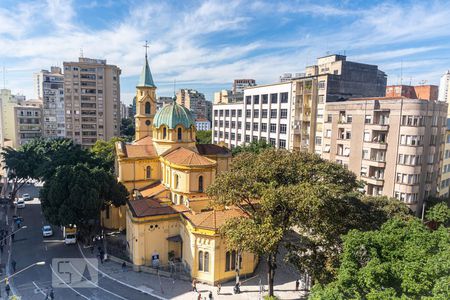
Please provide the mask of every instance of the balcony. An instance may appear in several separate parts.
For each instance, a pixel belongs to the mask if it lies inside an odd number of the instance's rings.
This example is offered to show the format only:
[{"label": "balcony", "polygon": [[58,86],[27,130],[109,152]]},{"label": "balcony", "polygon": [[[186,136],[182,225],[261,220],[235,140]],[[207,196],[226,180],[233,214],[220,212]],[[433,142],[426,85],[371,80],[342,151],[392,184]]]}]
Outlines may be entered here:
[{"label": "balcony", "polygon": [[369,166],[381,168],[384,168],[386,164],[384,159],[382,158],[373,157],[371,158],[363,158],[364,163]]},{"label": "balcony", "polygon": [[388,131],[389,129],[389,125],[385,124],[366,124],[366,127],[369,129],[379,131]]},{"label": "balcony", "polygon": [[361,179],[363,180],[368,184],[376,185],[379,186],[383,186],[384,184],[384,179],[382,178],[378,178],[374,176],[363,176],[362,174]]},{"label": "balcony", "polygon": [[373,149],[386,150],[387,148],[387,143],[377,142],[370,142],[364,141],[364,147],[372,148]]}]

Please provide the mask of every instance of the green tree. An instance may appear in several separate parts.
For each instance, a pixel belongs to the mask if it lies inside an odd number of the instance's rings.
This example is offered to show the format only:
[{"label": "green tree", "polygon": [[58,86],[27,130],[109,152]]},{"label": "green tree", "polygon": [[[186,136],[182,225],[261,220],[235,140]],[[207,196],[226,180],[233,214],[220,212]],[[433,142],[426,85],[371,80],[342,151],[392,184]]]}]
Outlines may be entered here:
[{"label": "green tree", "polygon": [[128,194],[124,186],[116,181],[113,175],[100,168],[91,168],[84,164],[78,164],[76,165],[64,165],[58,168],[53,176],[45,183],[41,193],[42,208],[46,219],[52,224],[60,226],[66,226],[72,224],[76,224],[82,236],[89,236],[98,227],[100,214],[101,209],[110,204],[117,206],[124,205]]},{"label": "green tree", "polygon": [[11,201],[14,201],[16,195],[20,188],[30,180],[38,177],[37,171],[38,171],[40,159],[39,155],[30,149],[22,147],[16,150],[9,147],[4,149],[1,154],[3,161],[5,165],[5,169],[8,170],[8,177],[12,182]]},{"label": "green tree", "polygon": [[196,136],[196,142],[199,144],[211,144],[212,142],[212,131],[210,130],[206,131],[197,131]]},{"label": "green tree", "polygon": [[101,140],[97,140],[96,142],[90,150],[90,152],[95,160],[104,168],[112,172],[114,171],[115,155],[115,143],[118,141],[125,141],[125,139],[120,137],[114,137],[107,141]]},{"label": "green tree", "polygon": [[447,203],[443,202],[440,202],[433,206],[428,209],[426,213],[426,219],[429,221],[435,222],[438,224],[445,224],[447,227],[450,221],[450,208]]},{"label": "green tree", "polygon": [[260,140],[258,141],[252,141],[251,143],[247,143],[243,145],[238,146],[232,149],[232,155],[235,156],[239,154],[244,152],[248,152],[259,153],[269,148],[273,148],[273,146],[272,146],[265,141],[264,140]]},{"label": "green tree", "polygon": [[340,232],[347,228],[347,224],[338,218],[339,214],[346,216],[347,211],[346,207],[351,201],[343,201],[347,199],[352,199],[358,185],[354,174],[337,164],[322,160],[316,155],[305,153],[293,153],[283,150],[269,148],[257,153],[250,151],[244,151],[234,159],[231,170],[220,174],[206,192],[213,198],[213,205],[220,206],[236,206],[248,217],[228,220],[221,230],[227,241],[227,246],[231,249],[253,252],[265,258],[268,268],[268,275],[269,295],[273,297],[273,285],[277,261],[277,255],[284,238],[294,226],[300,228],[304,236],[310,235],[309,229],[313,228],[320,233],[331,231]]},{"label": "green tree", "polygon": [[134,139],[135,133],[135,127],[134,120],[129,118],[125,118],[121,119],[120,131],[120,135],[124,137],[127,137],[130,141]]},{"label": "green tree", "polygon": [[426,299],[431,300],[450,299],[450,231],[443,226],[432,232],[416,218],[405,220],[394,218],[383,225],[380,230],[364,232],[352,229],[343,239],[344,243],[340,266],[336,280],[326,285],[319,284],[314,287],[310,296],[312,300],[319,299],[323,300],[330,299]]}]

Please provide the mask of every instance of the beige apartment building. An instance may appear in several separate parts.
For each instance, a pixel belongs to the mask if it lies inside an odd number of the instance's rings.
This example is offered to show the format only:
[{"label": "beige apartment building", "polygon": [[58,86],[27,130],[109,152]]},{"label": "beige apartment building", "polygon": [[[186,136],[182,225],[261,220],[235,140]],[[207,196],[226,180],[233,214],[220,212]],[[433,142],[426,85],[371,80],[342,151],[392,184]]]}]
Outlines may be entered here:
[{"label": "beige apartment building", "polygon": [[386,98],[372,98],[354,99],[341,102],[328,103],[325,121],[323,125],[324,136],[321,151],[321,157],[342,164],[355,173],[366,183],[365,188],[367,195],[384,195],[396,198],[408,204],[417,213],[421,213],[423,200],[430,195],[436,194],[440,176],[440,167],[442,162],[445,138],[447,111],[447,103],[436,101],[431,101],[398,97]]},{"label": "beige apartment building", "polygon": [[77,143],[89,148],[98,140],[108,140],[115,136],[119,136],[120,132],[120,78],[121,70],[117,66],[107,64],[105,60],[80,57],[78,62],[64,62],[64,94],[66,137],[72,139]]},{"label": "beige apartment building", "polygon": [[177,103],[184,106],[189,109],[192,113],[194,118],[205,118],[211,121],[211,114],[212,106],[210,102],[206,100],[204,94],[192,89],[179,89],[176,94],[176,99]]},{"label": "beige apartment building", "polygon": [[13,143],[14,147],[18,147],[28,142],[33,139],[38,138],[43,136],[43,104],[42,100],[38,99],[36,100],[29,100],[21,102],[20,104],[14,107],[14,134]]}]

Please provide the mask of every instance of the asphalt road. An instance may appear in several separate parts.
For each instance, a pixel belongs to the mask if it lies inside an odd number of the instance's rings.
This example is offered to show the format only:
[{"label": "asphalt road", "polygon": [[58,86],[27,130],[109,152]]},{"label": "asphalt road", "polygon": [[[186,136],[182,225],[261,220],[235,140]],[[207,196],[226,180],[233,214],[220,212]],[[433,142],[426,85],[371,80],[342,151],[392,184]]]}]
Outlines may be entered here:
[{"label": "asphalt road", "polygon": [[[80,272],[73,267],[72,274],[83,274],[87,287],[81,288],[69,288],[62,283],[64,276],[51,265],[54,258],[83,258],[77,245],[64,245],[62,237],[62,232],[60,228],[53,227],[54,236],[43,238],[41,230],[42,226],[47,224],[41,212],[41,204],[37,201],[26,202],[26,208],[18,210],[18,214],[24,218],[23,224],[28,227],[16,233],[12,248],[11,262],[16,260],[16,271],[19,271],[26,267],[44,260],[46,264],[42,266],[36,265],[15,276],[11,282],[14,289],[23,299],[45,299],[48,288],[52,286],[52,274],[55,281],[59,282],[61,287],[53,287],[55,299],[65,299],[63,300],[80,299],[157,299],[153,297],[121,284],[106,277],[98,276],[98,286],[95,286],[87,281],[91,279],[89,272]],[[37,195],[34,187],[29,187],[18,194],[30,193],[32,197]],[[60,281],[58,276],[63,277]],[[4,289],[1,294],[4,295]]]}]

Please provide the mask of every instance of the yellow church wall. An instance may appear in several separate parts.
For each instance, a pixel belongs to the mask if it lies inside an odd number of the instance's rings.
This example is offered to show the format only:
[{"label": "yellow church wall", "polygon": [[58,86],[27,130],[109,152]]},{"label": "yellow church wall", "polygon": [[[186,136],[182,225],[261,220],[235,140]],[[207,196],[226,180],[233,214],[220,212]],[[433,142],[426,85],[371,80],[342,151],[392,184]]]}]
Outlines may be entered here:
[{"label": "yellow church wall", "polygon": [[[126,207],[125,205],[118,207],[114,207],[116,206],[112,205],[107,208],[106,209],[101,211],[101,225],[106,228],[109,229],[122,230],[126,228]],[[109,217],[107,211],[109,208]]]},{"label": "yellow church wall", "polygon": [[[119,181],[123,183],[127,188],[127,190],[131,193],[133,189],[138,189],[144,187],[161,178],[161,169],[159,159],[155,158],[156,159],[133,159],[127,160],[123,159],[118,161],[119,169]],[[146,177],[146,170],[147,166],[151,166],[151,175],[150,179]]]},{"label": "yellow church wall", "polygon": [[222,172],[229,170],[231,166],[231,157],[218,157],[215,159],[217,162],[217,174],[219,174]]},{"label": "yellow church wall", "polygon": [[151,259],[153,254],[158,252],[160,261],[160,265],[168,265],[168,260],[169,244],[168,238],[179,234],[180,227],[178,215],[154,217],[144,222],[134,222],[129,212],[127,218],[130,220],[126,223],[133,228],[129,233],[127,232],[127,240],[131,246],[130,247],[130,252],[132,260],[135,265],[143,265],[150,266],[152,261]]}]

